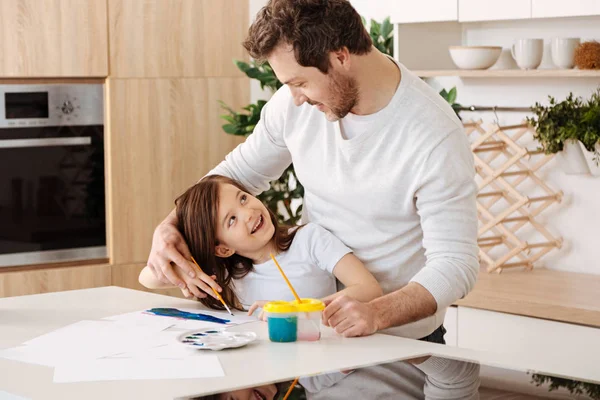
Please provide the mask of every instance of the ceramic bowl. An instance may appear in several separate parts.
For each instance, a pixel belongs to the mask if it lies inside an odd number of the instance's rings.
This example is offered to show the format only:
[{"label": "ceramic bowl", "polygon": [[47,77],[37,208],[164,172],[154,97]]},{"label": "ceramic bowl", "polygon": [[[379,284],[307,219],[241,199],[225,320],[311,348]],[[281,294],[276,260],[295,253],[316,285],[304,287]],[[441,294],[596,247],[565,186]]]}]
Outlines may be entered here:
[{"label": "ceramic bowl", "polygon": [[492,66],[497,61],[500,56],[503,48],[499,46],[450,46],[449,49],[450,55],[455,65],[460,69],[474,70],[481,69],[486,69]]}]

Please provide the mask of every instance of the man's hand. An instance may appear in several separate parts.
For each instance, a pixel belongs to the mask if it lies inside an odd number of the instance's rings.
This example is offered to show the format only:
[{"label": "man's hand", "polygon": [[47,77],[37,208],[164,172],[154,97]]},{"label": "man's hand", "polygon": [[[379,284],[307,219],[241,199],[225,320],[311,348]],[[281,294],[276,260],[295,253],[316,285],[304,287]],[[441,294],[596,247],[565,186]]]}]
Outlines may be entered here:
[{"label": "man's hand", "polygon": [[376,311],[374,307],[369,303],[363,303],[346,296],[342,296],[330,301],[326,301],[327,305],[323,313],[323,324],[332,327],[337,333],[346,337],[365,336],[370,335],[379,330]]},{"label": "man's hand", "polygon": [[[191,255],[188,247],[183,237],[175,226],[174,213],[171,213],[155,230],[153,237],[153,241],[152,246],[147,264],[152,270],[157,279],[165,283],[170,283],[180,288],[187,298],[190,294],[199,298],[205,298],[207,294],[217,298],[211,289],[211,287],[220,292],[221,288],[212,278],[203,272],[198,270],[191,261]],[[179,274],[175,272],[172,264],[175,264],[179,269]]]}]

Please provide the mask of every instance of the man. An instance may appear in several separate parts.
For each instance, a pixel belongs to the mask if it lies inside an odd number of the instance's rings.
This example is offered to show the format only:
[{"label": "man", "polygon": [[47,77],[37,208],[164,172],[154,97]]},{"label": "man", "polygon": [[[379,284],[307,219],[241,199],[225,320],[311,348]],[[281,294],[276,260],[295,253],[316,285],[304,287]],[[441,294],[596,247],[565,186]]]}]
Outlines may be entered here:
[{"label": "man", "polygon": [[[329,230],[355,252],[379,281],[386,295],[369,303],[362,303],[342,297],[329,304],[324,313],[324,321],[344,336],[360,336],[393,327],[392,334],[443,342],[443,320],[446,308],[471,290],[478,272],[477,225],[473,158],[461,124],[452,110],[438,94],[408,70],[374,48],[358,14],[346,0],[271,0],[258,14],[243,45],[254,59],[268,61],[279,79],[285,84],[264,107],[259,123],[250,137],[209,173],[225,175],[241,181],[254,195],[266,190],[270,181],[278,178],[291,161],[305,190],[303,220],[317,223]],[[188,249],[175,227],[175,216],[173,212],[156,229],[148,263],[158,277],[172,282],[200,297],[206,295],[192,285],[185,287],[190,278],[173,273],[170,261],[207,283],[199,289],[210,294],[210,286],[219,287],[211,278],[200,272],[193,272]]]}]

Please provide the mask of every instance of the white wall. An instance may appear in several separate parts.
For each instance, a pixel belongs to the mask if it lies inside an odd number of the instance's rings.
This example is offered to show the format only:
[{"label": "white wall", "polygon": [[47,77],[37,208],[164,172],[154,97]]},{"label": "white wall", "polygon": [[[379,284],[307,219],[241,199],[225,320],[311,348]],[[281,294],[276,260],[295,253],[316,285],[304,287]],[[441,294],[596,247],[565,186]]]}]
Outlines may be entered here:
[{"label": "white wall", "polygon": [[[554,269],[577,272],[600,274],[600,176],[566,175],[557,161],[553,160],[540,170],[540,176],[547,181],[552,188],[563,191],[566,195],[562,203],[554,205],[543,212],[539,220],[545,224],[552,233],[563,238],[565,243],[562,249],[552,251],[542,259],[541,265]],[[562,100],[570,91],[579,96],[588,97],[600,84],[600,78],[541,79],[514,78],[510,79],[498,78],[457,78],[447,77],[428,80],[437,89],[457,86],[458,90],[458,102],[464,105],[501,106],[519,106],[528,107],[537,102],[546,103],[548,94]],[[546,39],[546,51],[542,68],[551,67],[548,48],[548,39],[557,36],[600,40],[600,17],[587,17],[583,18],[556,18],[550,19],[472,23],[463,25],[463,43],[471,45],[501,45],[507,49],[515,39],[523,37],[537,37]],[[386,1],[351,0],[360,15],[380,21],[387,16]],[[519,113],[498,113],[500,125],[520,122],[526,115]],[[463,117],[491,121],[495,119],[493,113],[464,113]],[[265,4],[266,0],[249,0],[252,20],[257,10]],[[259,90],[253,85],[253,99],[259,98]],[[537,145],[532,141],[532,148]]]},{"label": "white wall", "polygon": [[[544,257],[541,264],[552,269],[600,274],[600,213],[598,209],[600,205],[600,176],[566,175],[559,161],[555,159],[540,170],[540,174],[553,188],[562,190],[565,194],[564,202],[552,206],[543,212],[541,221],[546,223],[552,233],[562,236],[566,245],[561,249],[553,251]],[[570,92],[586,98],[600,85],[600,78],[540,79],[528,79],[524,78],[502,79],[498,78],[482,79],[446,77],[429,80],[430,84],[437,88],[457,86],[458,92],[458,102],[464,105],[530,106],[537,102],[547,103],[547,96],[551,95],[562,101]],[[463,24],[463,43],[470,45],[501,45],[507,49],[517,38],[534,37],[544,38],[546,43],[544,62],[540,68],[551,68],[548,47],[549,39],[556,36],[600,40],[600,18],[595,17],[588,18],[552,19],[521,21],[510,21]],[[498,113],[500,125],[519,123],[525,115],[520,113]],[[464,113],[462,117],[491,121],[495,119],[493,113]],[[532,141],[532,147],[536,147],[536,143]]]}]

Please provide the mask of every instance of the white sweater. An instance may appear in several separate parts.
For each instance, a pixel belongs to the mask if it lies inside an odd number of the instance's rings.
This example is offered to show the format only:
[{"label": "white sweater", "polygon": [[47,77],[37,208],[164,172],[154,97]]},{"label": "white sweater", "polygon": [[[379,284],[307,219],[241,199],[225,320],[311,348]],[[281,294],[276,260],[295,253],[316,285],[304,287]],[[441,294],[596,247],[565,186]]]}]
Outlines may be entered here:
[{"label": "white sweater", "polygon": [[478,271],[477,224],[473,157],[461,123],[440,95],[400,64],[401,81],[390,103],[378,113],[378,118],[369,131],[345,140],[341,134],[339,122],[329,122],[317,108],[306,104],[295,106],[289,88],[285,86],[278,90],[262,111],[261,118],[252,135],[229,154],[210,174],[226,175],[243,183],[253,195],[268,189],[270,181],[278,178],[291,161],[305,190],[303,220],[317,223],[333,233],[361,259],[381,284],[385,294],[401,288],[411,281],[419,283],[431,293],[437,302],[438,310],[434,316],[392,330],[387,332],[414,338],[426,336],[442,324],[446,308],[456,300],[465,296],[473,287]]}]

